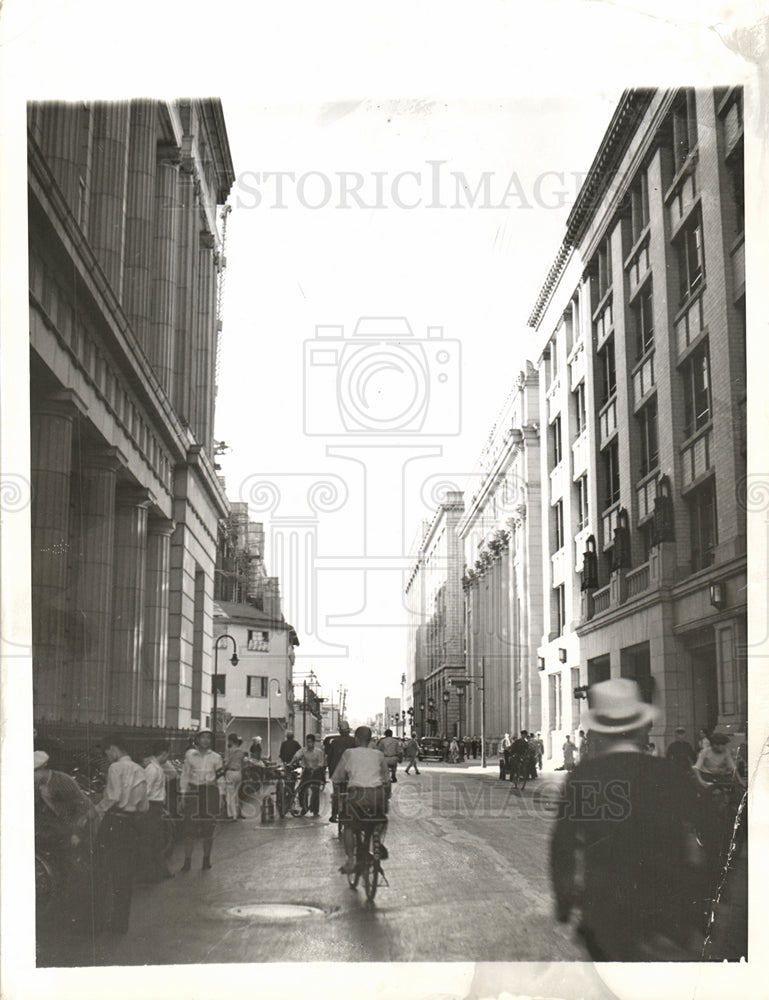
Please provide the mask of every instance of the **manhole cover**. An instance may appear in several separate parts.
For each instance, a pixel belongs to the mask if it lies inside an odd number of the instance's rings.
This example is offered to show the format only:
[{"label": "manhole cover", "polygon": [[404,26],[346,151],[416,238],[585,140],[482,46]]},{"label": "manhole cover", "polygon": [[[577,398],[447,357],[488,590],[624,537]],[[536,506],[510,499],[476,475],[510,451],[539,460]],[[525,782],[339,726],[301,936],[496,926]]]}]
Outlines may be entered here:
[{"label": "manhole cover", "polygon": [[327,911],[321,908],[309,905],[281,903],[262,903],[241,905],[228,909],[228,914],[237,917],[269,922],[293,921],[310,917],[325,916]]}]

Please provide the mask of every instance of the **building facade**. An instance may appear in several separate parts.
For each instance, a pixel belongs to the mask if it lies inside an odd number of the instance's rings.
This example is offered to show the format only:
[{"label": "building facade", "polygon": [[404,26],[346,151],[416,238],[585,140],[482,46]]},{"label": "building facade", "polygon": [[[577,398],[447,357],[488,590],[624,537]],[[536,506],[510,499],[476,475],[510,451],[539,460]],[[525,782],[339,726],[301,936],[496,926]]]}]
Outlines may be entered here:
[{"label": "building facade", "polygon": [[462,733],[474,736],[482,733],[494,742],[506,733],[540,729],[541,708],[537,650],[542,636],[541,537],[540,461],[538,371],[529,363],[512,390],[481,454],[471,487],[473,491],[457,529],[464,548],[465,642],[466,686],[454,686],[462,719]]},{"label": "building facade", "polygon": [[460,732],[460,698],[452,690],[451,679],[465,674],[464,598],[462,583],[464,560],[463,544],[457,530],[464,510],[463,493],[450,490],[419,541],[405,589],[406,602],[409,613],[409,642],[414,651],[407,659],[406,686],[411,688],[414,729],[419,736],[452,735]]},{"label": "building facade", "polygon": [[214,101],[31,104],[28,115],[28,147],[32,508],[32,572],[34,717],[38,731],[63,726],[76,738],[103,725],[145,732],[193,728],[209,720],[214,568],[218,522],[228,508],[212,464],[215,363],[218,335],[217,282],[221,261],[216,209],[226,201],[234,176],[221,105]]},{"label": "building facade", "polygon": [[540,651],[543,681],[543,725],[553,758],[559,758],[561,738],[579,727],[585,686],[610,677],[631,677],[662,711],[651,737],[662,752],[680,724],[692,738],[699,728],[744,734],[747,709],[746,620],[746,513],[739,500],[746,469],[746,393],[742,91],[734,89],[625,92],[569,218],[566,238],[528,322],[539,339],[540,398],[542,414],[543,549],[545,624]]},{"label": "building facade", "polygon": [[[214,619],[216,671],[211,684],[217,688],[218,732],[223,731],[225,723],[229,732],[235,732],[248,743],[256,736],[261,737],[264,758],[277,759],[277,752],[286,732],[293,727],[293,689],[292,676],[295,657],[294,648],[299,644],[294,628],[281,618],[274,618],[250,605],[216,601]],[[233,650],[237,652],[237,664],[231,663]]]}]

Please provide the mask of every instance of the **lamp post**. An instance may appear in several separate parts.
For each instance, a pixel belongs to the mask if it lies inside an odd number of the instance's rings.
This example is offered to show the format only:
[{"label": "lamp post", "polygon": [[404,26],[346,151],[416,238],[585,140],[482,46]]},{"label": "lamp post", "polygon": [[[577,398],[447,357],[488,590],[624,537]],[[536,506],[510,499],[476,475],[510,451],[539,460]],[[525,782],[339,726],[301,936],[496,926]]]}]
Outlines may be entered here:
[{"label": "lamp post", "polygon": [[465,691],[464,686],[457,686],[458,708],[459,708],[458,735],[459,739],[461,739],[462,733],[462,724],[464,705],[464,697]]},{"label": "lamp post", "polygon": [[444,732],[445,738],[448,738],[448,706],[450,699],[450,695],[449,691],[444,689],[442,696],[442,698],[444,705]]},{"label": "lamp post", "polygon": [[403,671],[401,679],[401,693],[400,714],[402,726],[401,727],[401,736],[405,736],[405,695],[406,675]]},{"label": "lamp post", "polygon": [[[428,706],[429,726],[431,730],[434,725],[435,716],[434,715],[435,707],[435,703],[433,698],[428,698]],[[435,736],[437,734],[433,733],[431,735]]]},{"label": "lamp post", "polygon": [[420,711],[418,733],[421,733],[422,736],[426,735],[425,731],[425,705],[422,701],[419,706]]},{"label": "lamp post", "polygon": [[273,682],[277,684],[276,695],[281,696],[280,681],[276,678],[270,678],[268,682],[267,707],[267,756],[271,761],[271,714],[270,691],[270,686]]},{"label": "lamp post", "polygon": [[217,724],[218,694],[218,655],[220,644],[222,640],[228,640],[232,642],[233,648],[233,654],[230,660],[231,666],[237,666],[239,661],[237,653],[237,643],[233,636],[225,633],[217,637],[214,647],[214,652],[213,695],[212,742],[214,752],[216,748]]}]

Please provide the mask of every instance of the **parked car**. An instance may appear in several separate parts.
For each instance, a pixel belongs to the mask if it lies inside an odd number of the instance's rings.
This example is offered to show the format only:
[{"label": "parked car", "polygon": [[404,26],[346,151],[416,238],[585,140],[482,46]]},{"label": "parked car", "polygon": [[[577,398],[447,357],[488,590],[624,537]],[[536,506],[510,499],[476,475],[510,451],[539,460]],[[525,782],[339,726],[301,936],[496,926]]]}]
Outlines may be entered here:
[{"label": "parked car", "polygon": [[419,749],[419,760],[443,760],[444,753],[443,748],[443,739],[436,737],[425,737],[418,741]]}]

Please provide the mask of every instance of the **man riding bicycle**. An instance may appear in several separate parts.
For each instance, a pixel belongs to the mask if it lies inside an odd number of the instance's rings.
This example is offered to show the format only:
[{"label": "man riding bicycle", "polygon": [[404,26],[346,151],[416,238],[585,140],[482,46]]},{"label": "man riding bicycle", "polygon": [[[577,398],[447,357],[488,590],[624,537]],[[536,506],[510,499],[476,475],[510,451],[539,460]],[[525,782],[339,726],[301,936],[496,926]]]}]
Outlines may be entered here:
[{"label": "man riding bicycle", "polygon": [[[355,731],[356,747],[345,750],[332,775],[333,785],[347,784],[347,793],[340,803],[340,814],[345,823],[344,832],[344,843],[347,860],[340,870],[348,874],[355,870],[355,850],[357,834],[367,824],[376,824],[381,826],[380,839],[386,829],[388,803],[391,793],[390,772],[383,753],[370,746],[372,735],[370,727],[360,726]],[[386,857],[385,845],[381,845],[381,858]]]}]

